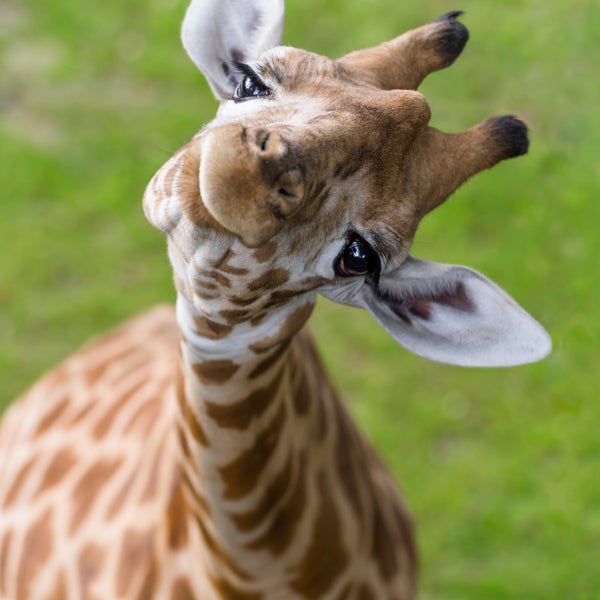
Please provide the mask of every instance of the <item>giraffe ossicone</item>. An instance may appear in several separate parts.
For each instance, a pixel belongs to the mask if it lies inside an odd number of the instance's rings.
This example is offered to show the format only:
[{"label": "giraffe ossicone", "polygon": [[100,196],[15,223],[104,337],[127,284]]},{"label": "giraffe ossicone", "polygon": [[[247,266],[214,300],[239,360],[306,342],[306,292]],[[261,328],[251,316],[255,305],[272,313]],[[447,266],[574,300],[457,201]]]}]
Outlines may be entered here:
[{"label": "giraffe ossicone", "polygon": [[476,173],[527,151],[527,127],[513,116],[493,117],[460,134],[445,134],[429,126],[430,108],[417,88],[429,73],[453,64],[469,37],[455,11],[386,43],[335,60],[283,45],[283,3],[279,0],[192,0],[181,28],[184,46],[220,101],[217,114],[155,174],[144,195],[144,214],[166,237],[177,293],[176,313],[165,307],[148,312],[81,350],[43,378],[6,413],[0,435],[0,598],[183,598],[255,600],[361,598],[407,600],[415,597],[416,562],[413,524],[389,474],[354,425],[326,375],[305,326],[318,292],[334,301],[366,309],[390,335],[409,350],[432,360],[468,366],[506,366],[541,360],[551,349],[547,332],[498,286],[470,268],[415,259],[408,253],[420,220]]}]

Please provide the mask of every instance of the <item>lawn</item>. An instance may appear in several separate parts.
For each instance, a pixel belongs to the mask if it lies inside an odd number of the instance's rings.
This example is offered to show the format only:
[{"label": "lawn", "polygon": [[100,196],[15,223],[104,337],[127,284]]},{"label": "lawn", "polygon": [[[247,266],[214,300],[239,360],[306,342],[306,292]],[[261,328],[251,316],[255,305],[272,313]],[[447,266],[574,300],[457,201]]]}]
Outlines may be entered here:
[{"label": "lawn", "polygon": [[[329,368],[360,423],[395,472],[418,522],[422,568],[421,599],[596,600],[600,589],[600,395],[599,391],[600,287],[600,10],[593,0],[462,1],[458,6],[440,0],[289,0],[285,42],[333,56],[383,41],[452,9],[463,8],[472,39],[452,69],[432,75],[421,88],[432,106],[434,127],[458,132],[494,114],[517,113],[527,119],[533,133],[530,154],[475,177],[423,223],[412,250],[419,257],[474,266],[501,284],[547,327],[554,340],[554,354],[539,364],[507,370],[468,370],[432,364],[408,354],[383,333],[367,315],[320,301],[312,323]],[[0,179],[2,183],[0,231],[0,410],[42,373],[83,342],[145,307],[174,298],[163,238],[147,225],[140,210],[144,185],[166,158],[214,113],[217,103],[179,45],[178,30],[186,0],[151,0],[145,3],[109,0],[85,8],[75,0],[0,0]]]}]

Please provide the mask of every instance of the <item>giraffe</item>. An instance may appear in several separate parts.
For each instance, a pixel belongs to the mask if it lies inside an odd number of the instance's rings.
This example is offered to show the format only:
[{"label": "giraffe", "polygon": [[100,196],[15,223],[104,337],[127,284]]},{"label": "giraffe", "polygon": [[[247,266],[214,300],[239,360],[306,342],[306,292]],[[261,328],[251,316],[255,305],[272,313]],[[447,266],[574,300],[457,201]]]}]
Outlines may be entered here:
[{"label": "giraffe", "polygon": [[166,236],[177,296],[176,307],[158,306],[85,346],[47,374],[7,411],[0,432],[0,599],[112,598],[232,600],[322,599],[407,600],[415,597],[417,566],[414,525],[388,471],[352,421],[325,372],[306,326],[318,293],[339,303],[366,309],[391,336],[409,350],[431,360],[466,366],[506,366],[541,360],[550,350],[550,339],[544,328],[493,282],[467,267],[418,260],[408,253],[419,221],[475,173],[528,151],[527,127],[514,116],[493,117],[460,134],[446,134],[428,126],[431,111],[417,87],[429,73],[453,64],[469,37],[456,11],[376,47],[355,51],[336,60],[282,45],[283,3],[279,0],[192,0],[182,24],[183,45],[221,102],[216,117],[178,150],[151,180],[142,199],[147,219]]}]

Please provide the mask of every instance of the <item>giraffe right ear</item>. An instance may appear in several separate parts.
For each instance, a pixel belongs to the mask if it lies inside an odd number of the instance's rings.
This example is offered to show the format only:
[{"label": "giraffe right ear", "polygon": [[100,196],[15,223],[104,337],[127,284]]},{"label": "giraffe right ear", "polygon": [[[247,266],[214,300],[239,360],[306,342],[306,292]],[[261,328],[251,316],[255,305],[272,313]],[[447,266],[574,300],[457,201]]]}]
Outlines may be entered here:
[{"label": "giraffe right ear", "polygon": [[205,76],[215,96],[221,100],[229,100],[242,76],[234,67],[236,62],[248,62],[257,59],[264,51],[281,44],[283,33],[284,5],[283,0],[192,0],[187,10],[182,26],[181,34],[183,45],[191,59]]},{"label": "giraffe right ear", "polygon": [[459,265],[448,265],[409,257],[396,271],[382,276],[376,290],[371,286],[363,287],[362,304],[392,337],[410,351],[434,361],[463,366],[495,367],[519,365],[539,361],[551,351],[551,339],[543,327],[504,291],[480,273]]},{"label": "giraffe right ear", "polygon": [[545,329],[504,291],[480,273],[466,267],[420,260],[410,256],[394,272],[381,274],[377,286],[357,279],[355,285],[334,286],[319,290],[323,295],[337,302],[367,309],[375,319],[394,339],[411,352],[433,361],[462,366],[479,367],[505,367],[535,362],[548,355],[552,347],[552,341]]}]

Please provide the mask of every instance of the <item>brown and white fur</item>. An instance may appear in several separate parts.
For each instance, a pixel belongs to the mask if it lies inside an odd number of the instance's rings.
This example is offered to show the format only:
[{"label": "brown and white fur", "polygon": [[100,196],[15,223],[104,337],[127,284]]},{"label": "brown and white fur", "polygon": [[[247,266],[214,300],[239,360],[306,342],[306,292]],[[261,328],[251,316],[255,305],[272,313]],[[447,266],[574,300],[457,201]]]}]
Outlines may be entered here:
[{"label": "brown and white fur", "polygon": [[544,329],[492,282],[465,267],[420,261],[408,255],[419,221],[473,174],[527,150],[527,127],[514,117],[494,117],[461,134],[445,134],[428,126],[430,108],[416,88],[428,73],[452,64],[469,37],[454,12],[376,48],[360,50],[336,60],[280,45],[284,9],[280,0],[193,0],[183,24],[183,43],[221,101],[217,115],[158,171],[146,190],[143,207],[150,222],[166,236],[177,292],[176,314],[166,306],[154,309],[79,351],[33,386],[7,413],[0,434],[0,598],[10,600],[73,598],[242,599],[412,599],[415,594],[416,564],[413,525],[389,475],[353,423],[328,380],[305,327],[318,293],[339,302],[365,308],[401,345],[429,359],[464,365],[508,365],[539,360],[551,350]]}]

